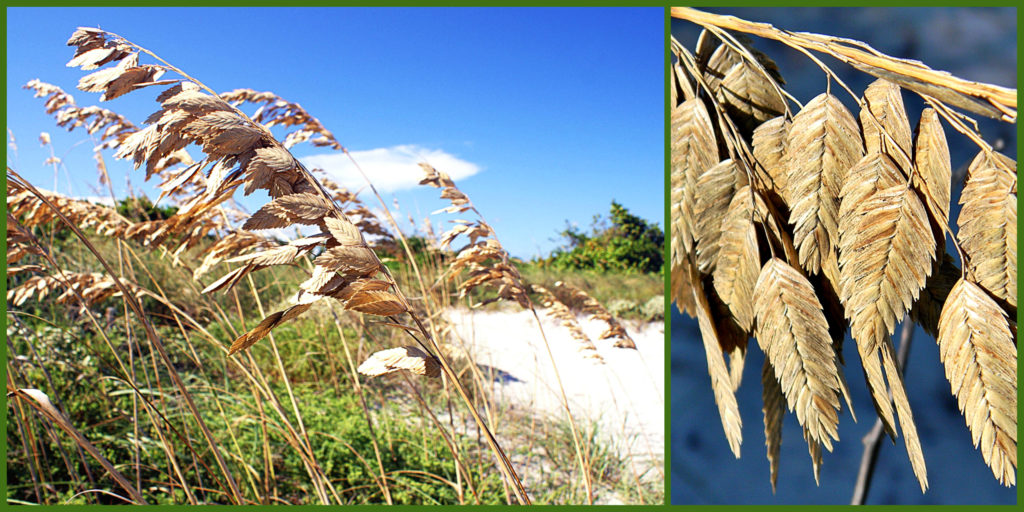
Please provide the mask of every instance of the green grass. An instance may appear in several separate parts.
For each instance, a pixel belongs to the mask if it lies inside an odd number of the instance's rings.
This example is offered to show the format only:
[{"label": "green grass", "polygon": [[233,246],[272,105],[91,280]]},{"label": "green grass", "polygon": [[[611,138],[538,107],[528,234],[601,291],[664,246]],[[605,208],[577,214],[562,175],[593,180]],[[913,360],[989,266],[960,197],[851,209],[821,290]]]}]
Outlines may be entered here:
[{"label": "green grass", "polygon": [[[132,409],[132,392],[110,362],[92,350],[98,336],[76,326],[34,328],[34,335],[13,325],[8,332],[16,354],[39,353],[47,368],[27,364],[18,377],[41,387],[53,400],[59,400],[70,418],[110,461],[120,461],[125,475],[135,474],[122,463],[133,460],[133,450],[140,449],[144,460],[157,459],[143,465],[142,482],[162,482],[172,478],[156,463],[163,454],[160,440],[146,431],[136,439],[131,422],[125,420]],[[202,368],[175,349],[174,365],[188,385],[215,439],[223,440],[237,478],[249,471],[264,471],[264,449],[272,454],[276,499],[289,503],[307,503],[312,493],[302,460],[281,433],[285,427],[270,414],[260,415],[256,403],[266,399],[255,394],[245,381]],[[326,379],[298,372],[290,375],[299,410],[319,464],[347,503],[383,503],[383,498],[375,485],[376,468],[369,427],[358,402],[358,396],[350,386],[326,386]],[[414,413],[397,390],[385,383],[374,383],[367,391],[380,396],[373,399],[377,442],[386,447],[381,463],[389,479],[392,502],[410,504],[458,504],[455,490],[444,481],[455,481],[455,463],[442,439]],[[70,465],[63,464],[61,453],[74,454],[77,448],[64,436],[42,440],[40,451],[29,456],[22,448],[23,437],[9,407],[7,432],[8,468],[23,468],[35,457],[42,480],[59,488],[81,479],[87,470],[80,458],[69,457]],[[471,464],[471,474],[483,503],[502,503],[499,474]],[[140,390],[171,418],[180,418],[183,412],[170,389],[153,386]],[[34,502],[31,480],[27,471],[8,472],[8,500]],[[298,328],[282,329],[278,336],[281,348],[301,337],[313,337],[312,322],[302,322]],[[180,503],[185,499],[180,490],[156,488],[145,494],[157,504]],[[168,347],[185,344],[173,331],[161,330]],[[193,467],[185,476],[194,482],[212,478]],[[179,459],[192,459],[186,445],[172,442]],[[271,382],[271,388],[278,396],[285,396],[282,382]],[[100,472],[98,487],[115,487]],[[223,502],[215,492],[203,497],[208,502]],[[114,340],[123,340],[123,331],[107,333]],[[71,503],[95,503],[82,497],[73,499]],[[462,449],[474,450],[467,438]],[[115,500],[99,498],[100,503],[119,503]]]},{"label": "green grass", "polygon": [[[246,500],[253,502],[319,504],[316,486],[331,482],[330,501],[351,504],[385,503],[377,478],[382,466],[392,503],[416,504],[505,503],[506,495],[494,459],[452,394],[440,381],[413,379],[414,392],[400,375],[353,382],[353,368],[375,350],[412,342],[402,330],[380,325],[325,300],[298,319],[281,326],[247,353],[227,359],[222,348],[262,319],[260,313],[280,310],[307,275],[298,265],[257,271],[228,293],[199,294],[203,285],[190,278],[199,261],[186,254],[176,263],[166,254],[129,244],[120,248],[112,239],[93,235],[90,239],[105,259],[142,287],[163,296],[201,326],[197,329],[160,300],[143,296],[141,304],[168,353],[170,364],[183,381]],[[56,304],[57,291],[42,301],[32,300],[8,313],[10,376],[14,387],[41,389],[67,414],[73,424],[130,482],[137,482],[150,504],[188,503],[182,481],[199,503],[231,503],[226,484],[206,441],[165,365],[122,299],[113,296],[89,308],[99,324],[94,324],[75,302]],[[111,494],[82,491],[98,488],[125,495],[113,479],[61,431],[54,429],[18,400],[7,411],[8,503],[123,504]],[[523,446],[539,446],[544,470],[527,464],[522,472],[536,503],[585,503],[567,420],[531,417],[530,413],[490,402],[490,382],[474,382],[469,391],[479,410],[489,402],[495,430],[516,459],[529,456],[518,451]],[[524,278],[548,286],[561,279],[589,291],[604,304],[613,298],[643,303],[661,295],[661,280],[654,275],[552,270],[523,266]],[[587,431],[591,472],[599,489],[629,502],[660,500],[661,484],[635,484],[626,462],[593,442],[597,433],[591,425]],[[94,257],[74,238],[55,235],[51,253],[65,270],[79,272],[102,271]],[[455,441],[466,474],[456,475],[456,459],[414,394],[418,394]],[[313,479],[296,443],[307,438],[323,480]],[[402,282],[416,282],[407,265],[399,264],[395,273]],[[457,359],[454,364],[471,381],[470,361]],[[423,259],[428,286],[439,271]],[[202,279],[207,283],[221,276],[228,266],[221,266]],[[27,276],[8,278],[9,288],[23,282]],[[147,414],[143,397],[156,412]],[[467,475],[477,493],[468,490]]]}]

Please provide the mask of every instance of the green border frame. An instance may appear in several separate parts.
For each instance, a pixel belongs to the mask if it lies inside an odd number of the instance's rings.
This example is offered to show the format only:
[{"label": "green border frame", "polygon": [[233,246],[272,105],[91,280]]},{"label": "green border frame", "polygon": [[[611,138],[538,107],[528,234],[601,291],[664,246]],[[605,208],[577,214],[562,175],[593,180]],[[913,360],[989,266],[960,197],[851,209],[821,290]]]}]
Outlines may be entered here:
[{"label": "green border frame", "polygon": [[[663,7],[665,12],[664,139],[664,232],[670,234],[670,91],[670,56],[671,18],[668,7],[684,3],[664,0],[616,1],[609,0],[503,1],[486,2],[467,0],[429,0],[425,2],[401,1],[356,1],[300,0],[288,6],[294,7],[357,6],[393,7],[448,6],[505,7],[610,7],[619,6],[642,7]],[[727,506],[671,505],[671,455],[672,451],[671,426],[671,354],[670,239],[667,235],[664,250],[665,271],[663,276],[665,291],[664,349],[665,357],[664,365],[665,407],[664,422],[665,449],[663,460],[665,476],[663,505],[650,505],[643,508],[658,507],[725,510],[755,508],[751,506]],[[253,0],[245,1],[217,0],[213,1],[181,0],[146,2],[127,0],[100,0],[87,5],[99,7],[129,7],[152,6],[175,7],[203,7],[282,6],[281,0]],[[4,3],[4,7],[41,7],[82,6],[83,3],[66,0],[48,1],[13,0]],[[710,2],[696,1],[693,6],[782,6],[775,2],[765,1],[738,1]],[[901,2],[900,6],[963,6],[964,2],[939,1],[927,2],[918,0]],[[787,2],[783,6],[849,6],[849,2],[810,2],[798,0]],[[1017,486],[1017,505],[989,507],[998,510],[1018,510],[1024,501],[1024,490]],[[925,509],[922,505],[902,507],[880,505],[877,509],[908,510]],[[767,510],[792,510],[794,506],[764,505],[756,508]],[[998,1],[983,3],[987,6],[1018,6],[1017,2]],[[6,496],[7,471],[0,474],[0,492]],[[874,0],[867,5],[892,6],[890,2]],[[841,509],[849,506],[821,506],[814,509],[830,510]],[[1017,14],[1018,35],[1023,15],[1019,6]],[[951,510],[973,510],[977,507],[951,506]],[[1018,310],[1017,323],[1024,321],[1024,311]],[[6,429],[7,414],[0,418],[0,425]],[[1024,373],[1018,361],[1018,382]],[[1018,122],[1017,133],[1019,144],[1022,128]],[[5,280],[0,289],[6,295],[7,284]],[[1024,76],[1018,64],[1018,82]],[[1024,450],[1018,445],[1018,460]],[[6,461],[6,442],[2,449]],[[6,364],[1,371],[6,378]],[[1018,466],[1018,483],[1022,473]],[[578,507],[570,505],[561,507],[570,509]],[[70,506],[71,510],[87,506]],[[6,217],[0,222],[6,228]],[[169,505],[164,508],[187,507]],[[638,504],[627,508],[642,508]],[[6,27],[6,8],[3,15]],[[1018,210],[1022,199],[1018,197]],[[1022,245],[1018,239],[1018,251]],[[6,302],[4,308],[6,326]],[[6,351],[2,357],[6,363]],[[310,504],[302,508],[316,507]]]}]

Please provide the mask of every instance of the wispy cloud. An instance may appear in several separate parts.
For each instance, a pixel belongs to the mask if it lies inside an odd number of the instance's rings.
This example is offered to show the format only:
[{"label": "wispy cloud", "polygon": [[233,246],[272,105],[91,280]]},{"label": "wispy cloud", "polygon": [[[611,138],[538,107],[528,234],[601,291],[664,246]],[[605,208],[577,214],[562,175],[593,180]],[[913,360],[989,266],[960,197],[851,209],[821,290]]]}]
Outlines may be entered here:
[{"label": "wispy cloud", "polygon": [[36,189],[45,195],[50,196],[55,196],[98,204],[106,206],[114,206],[114,201],[110,196],[100,195],[76,195],[54,191],[44,187],[36,187]]},{"label": "wispy cloud", "polygon": [[114,200],[109,196],[101,196],[96,195],[92,196],[82,196],[74,197],[77,199],[99,204],[107,206],[114,206]]},{"label": "wispy cloud", "polygon": [[[391,147],[351,152],[352,156],[380,192],[392,192],[416,187],[424,174],[418,164],[425,162],[446,173],[456,180],[476,174],[480,169],[476,164],[463,160],[440,149],[430,149],[415,145],[400,145]],[[357,190],[365,185],[365,181],[348,157],[341,153],[332,153],[308,156],[300,159],[307,167],[323,169],[329,176],[340,184],[352,190]]]}]

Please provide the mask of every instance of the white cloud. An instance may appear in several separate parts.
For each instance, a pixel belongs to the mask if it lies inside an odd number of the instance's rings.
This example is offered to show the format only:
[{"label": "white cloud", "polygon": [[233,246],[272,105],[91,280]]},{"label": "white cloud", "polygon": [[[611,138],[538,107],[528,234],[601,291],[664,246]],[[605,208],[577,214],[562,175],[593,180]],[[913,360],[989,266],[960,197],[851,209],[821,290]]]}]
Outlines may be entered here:
[{"label": "white cloud", "polygon": [[[457,180],[476,174],[480,169],[476,164],[463,160],[440,149],[431,149],[413,145],[399,145],[390,147],[351,152],[352,157],[356,161],[380,193],[392,192],[416,187],[423,176],[423,172],[418,163],[425,162],[446,173],[453,179]],[[348,157],[343,152],[308,156],[300,159],[307,167],[323,169],[332,179],[351,190],[357,190],[365,186],[366,182]]]},{"label": "white cloud", "polygon": [[93,203],[108,206],[114,206],[114,200],[108,195],[87,195],[89,196],[76,195],[54,191],[43,187],[35,187],[38,191],[47,196],[54,196]]},{"label": "white cloud", "polygon": [[305,225],[295,225],[284,228],[277,228],[265,230],[261,230],[257,233],[269,239],[275,239],[282,242],[287,242],[316,234],[321,230],[318,227]]},{"label": "white cloud", "polygon": [[109,196],[81,196],[75,198],[77,199],[99,204],[107,206],[114,206],[114,200]]}]

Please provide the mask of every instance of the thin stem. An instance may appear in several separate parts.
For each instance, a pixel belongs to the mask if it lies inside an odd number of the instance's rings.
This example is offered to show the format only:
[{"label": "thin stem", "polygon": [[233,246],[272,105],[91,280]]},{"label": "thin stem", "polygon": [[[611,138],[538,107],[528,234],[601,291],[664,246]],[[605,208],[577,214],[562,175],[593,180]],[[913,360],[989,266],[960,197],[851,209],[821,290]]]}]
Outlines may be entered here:
[{"label": "thin stem", "polygon": [[724,16],[683,7],[671,7],[671,17],[687,20],[704,26],[711,25],[725,29],[748,33],[785,43],[790,42],[799,46],[829,55],[843,62],[876,76],[896,81],[902,85],[921,94],[921,90],[926,88],[934,94],[936,88],[950,92],[943,100],[959,107],[1009,122],[1016,120],[1017,90],[998,86],[965,80],[940,71],[933,70],[917,62],[887,56],[858,41],[804,32],[792,32],[778,29],[770,24],[750,22],[731,16]]},{"label": "thin stem", "polygon": [[563,384],[551,349],[545,333],[541,325],[541,320],[531,300],[528,307],[533,314],[536,321],[550,361],[551,362],[559,389],[563,407],[569,421],[577,458],[587,493],[588,504],[593,504],[593,485],[591,479],[589,463],[586,458],[582,450],[582,442],[574,419],[570,410]]},{"label": "thin stem", "polygon": [[476,422],[480,426],[491,449],[499,458],[501,463],[499,467],[507,480],[513,483],[513,490],[522,504],[532,504],[521,481],[512,466],[510,460],[500,446],[497,441],[476,410],[472,405],[472,401],[464,387],[458,379],[456,373],[442,353],[440,347],[434,338],[426,334],[426,328],[417,316],[410,311],[410,315],[422,333],[427,336],[437,355],[442,368],[466,404],[468,409]]},{"label": "thin stem", "polygon": [[31,184],[21,179],[12,169],[8,168],[8,176],[17,179],[21,186],[34,194],[54,212],[83,243],[101,264],[123,295],[123,299],[130,307],[143,326],[147,337],[164,362],[171,378],[183,397],[189,410],[199,426],[214,456],[221,471],[228,483],[233,501],[237,504],[243,504],[244,502],[233,475],[228,468],[216,441],[206,425],[198,408],[176,370],[160,338],[142,310],[141,306],[106,261],[77,226]]},{"label": "thin stem", "polygon": [[379,481],[378,485],[387,504],[392,505],[393,503],[382,462],[381,451],[377,439],[377,434],[364,394],[350,350],[339,319],[336,313],[332,310],[332,314],[337,331],[343,347],[344,352],[348,365],[353,387],[360,401],[360,405],[367,423],[370,438],[375,454],[379,476]]},{"label": "thin stem", "polygon": [[[446,374],[464,400],[474,419],[486,434],[487,440],[492,449],[499,457],[500,463],[499,468],[508,480],[512,482],[514,491],[521,503],[530,505],[530,500],[523,486],[510,461],[485,423],[476,410],[463,385],[458,379],[457,375],[451,368],[435,339],[427,330],[425,326],[409,306],[409,313],[423,336],[429,340],[433,349],[427,351],[433,354],[440,363]],[[351,155],[347,149],[342,149],[353,163],[370,186],[371,190],[380,202],[389,220],[394,227],[405,250],[410,257],[410,261],[419,282],[422,292],[426,298],[428,291],[415,259],[402,233],[382,198],[361,168]],[[382,267],[386,276],[393,286],[398,296],[408,305],[408,301],[402,292],[387,267]],[[420,345],[427,349],[419,339],[409,333]],[[429,304],[428,300],[423,301]]]}]

